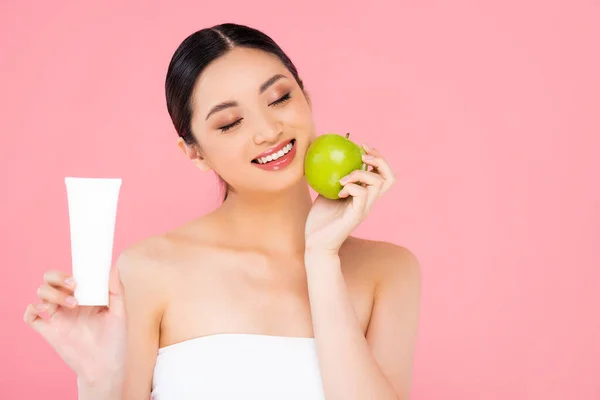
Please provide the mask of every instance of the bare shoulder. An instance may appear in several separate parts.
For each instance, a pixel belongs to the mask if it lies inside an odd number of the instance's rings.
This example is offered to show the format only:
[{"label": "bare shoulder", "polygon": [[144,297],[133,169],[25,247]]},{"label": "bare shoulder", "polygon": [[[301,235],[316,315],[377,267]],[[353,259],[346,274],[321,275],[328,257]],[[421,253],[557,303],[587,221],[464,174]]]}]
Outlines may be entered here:
[{"label": "bare shoulder", "polygon": [[161,268],[161,260],[168,258],[168,254],[171,249],[172,245],[166,235],[147,237],[130,245],[121,252],[116,263],[120,275],[125,284],[130,278],[135,280],[146,277],[146,279],[151,278],[159,273]]},{"label": "bare shoulder", "polygon": [[418,260],[415,254],[407,248],[390,242],[364,239],[354,237],[350,237],[345,246],[345,251],[349,259],[355,260],[353,265],[369,274],[376,283],[401,280],[419,286],[421,278],[421,268]]},{"label": "bare shoulder", "polygon": [[146,238],[127,247],[120,253],[114,267],[118,275],[123,288],[123,293],[128,315],[144,315],[151,319],[158,321],[166,303],[167,296],[166,285],[162,284],[165,275],[164,264],[160,261],[168,251],[168,244],[162,236]]},{"label": "bare shoulder", "polygon": [[116,263],[119,272],[124,285],[135,282],[142,282],[149,284],[155,281],[164,285],[170,274],[180,265],[180,261],[189,255],[192,248],[195,252],[202,247],[207,247],[202,238],[203,234],[207,230],[205,218],[200,218],[160,234],[147,237],[132,244],[122,251]]}]

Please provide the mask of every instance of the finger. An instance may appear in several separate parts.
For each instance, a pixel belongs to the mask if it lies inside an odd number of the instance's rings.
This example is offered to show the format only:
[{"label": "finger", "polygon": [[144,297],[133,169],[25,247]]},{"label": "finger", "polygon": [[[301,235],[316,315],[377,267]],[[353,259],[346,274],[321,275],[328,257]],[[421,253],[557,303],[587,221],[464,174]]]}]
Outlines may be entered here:
[{"label": "finger", "polygon": [[50,317],[52,317],[56,311],[60,308],[60,305],[56,304],[54,304],[43,301],[42,304],[46,306],[46,314]]},{"label": "finger", "polygon": [[384,182],[382,186],[381,194],[385,193],[396,181],[396,177],[389,164],[380,154],[373,149],[366,147],[367,154],[362,157],[364,163],[368,165],[373,167],[383,178]]},{"label": "finger", "polygon": [[358,215],[362,216],[365,210],[366,205],[368,197],[368,189],[355,183],[347,183],[343,188],[338,195],[340,198],[344,198],[352,196],[352,206],[354,210],[358,213]]},{"label": "finger", "polygon": [[109,288],[109,308],[113,311],[119,313],[124,312],[124,308],[123,295],[124,290],[120,275],[119,266],[115,265],[110,271]]},{"label": "finger", "polygon": [[44,302],[51,303],[49,304],[64,306],[70,308],[74,308],[77,303],[76,299],[72,296],[68,294],[63,292],[59,289],[50,286],[46,284],[39,287],[37,293],[38,298]]},{"label": "finger", "polygon": [[[47,308],[46,312],[49,317],[52,317],[57,310],[63,305],[49,302],[44,300],[42,300],[42,304],[46,305],[48,307]],[[66,295],[64,296],[72,296],[73,298],[73,292],[68,289],[66,289],[61,287],[59,288],[55,288],[55,289],[60,291]]]},{"label": "finger", "polygon": [[[365,154],[363,156],[363,161],[367,160],[371,161],[367,164],[375,168],[387,166],[390,173],[392,171],[389,164],[384,157],[380,151],[365,144],[364,143],[363,148],[365,150]],[[381,165],[372,165],[375,163],[379,164]],[[379,161],[372,161],[377,159]]]},{"label": "finger", "polygon": [[380,157],[382,157],[382,154],[374,147],[372,147],[366,144],[363,144],[362,146],[366,153]]},{"label": "finger", "polygon": [[[74,296],[75,281],[73,277],[70,275],[61,271],[52,270],[45,273],[44,276],[44,280],[49,286],[54,287],[62,292],[67,296]],[[59,304],[43,301],[48,306],[47,313],[50,317],[58,310]]]},{"label": "finger", "polygon": [[348,183],[356,183],[360,182],[365,184],[368,191],[368,195],[366,207],[367,212],[370,210],[376,199],[379,195],[381,191],[384,181],[383,177],[376,173],[368,171],[360,170],[355,170],[340,180],[340,184],[345,185]]},{"label": "finger", "polygon": [[51,286],[64,288],[72,292],[75,286],[75,282],[72,276],[60,271],[49,271],[44,274],[44,282]]},{"label": "finger", "polygon": [[339,180],[342,185],[349,183],[353,183],[360,182],[373,186],[382,186],[384,178],[380,175],[374,172],[357,169],[352,172]]},{"label": "finger", "polygon": [[40,315],[47,310],[47,306],[43,304],[29,304],[26,308],[23,319],[25,323],[26,323],[38,332],[42,332],[44,328],[48,326],[48,322],[44,320]]}]

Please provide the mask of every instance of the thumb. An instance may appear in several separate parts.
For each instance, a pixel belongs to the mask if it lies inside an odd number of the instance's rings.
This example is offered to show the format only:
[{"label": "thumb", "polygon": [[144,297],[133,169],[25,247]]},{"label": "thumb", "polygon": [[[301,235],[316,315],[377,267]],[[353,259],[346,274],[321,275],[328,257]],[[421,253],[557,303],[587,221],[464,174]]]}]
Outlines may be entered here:
[{"label": "thumb", "polygon": [[116,311],[122,311],[124,307],[124,302],[123,298],[124,294],[124,290],[122,282],[120,276],[118,265],[115,265],[111,270],[109,284],[109,309]]}]

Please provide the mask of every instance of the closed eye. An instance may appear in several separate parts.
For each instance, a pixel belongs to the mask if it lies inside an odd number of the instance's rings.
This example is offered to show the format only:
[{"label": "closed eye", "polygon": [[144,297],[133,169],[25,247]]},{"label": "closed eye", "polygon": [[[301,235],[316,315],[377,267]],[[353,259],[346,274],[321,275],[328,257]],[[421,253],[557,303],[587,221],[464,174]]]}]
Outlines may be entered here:
[{"label": "closed eye", "polygon": [[[232,123],[218,128],[219,129],[223,132],[226,132],[230,130],[240,124],[243,119],[244,118],[241,118]],[[277,105],[282,104],[290,100],[291,98],[291,93],[288,93],[283,96],[270,104],[271,105]]]},{"label": "closed eye", "polygon": [[230,124],[223,126],[219,128],[222,132],[226,132],[231,129],[240,124],[243,118],[241,118]]},{"label": "closed eye", "polygon": [[291,99],[291,93],[288,93],[286,94],[277,100],[270,104],[272,105],[276,105],[281,104]]}]

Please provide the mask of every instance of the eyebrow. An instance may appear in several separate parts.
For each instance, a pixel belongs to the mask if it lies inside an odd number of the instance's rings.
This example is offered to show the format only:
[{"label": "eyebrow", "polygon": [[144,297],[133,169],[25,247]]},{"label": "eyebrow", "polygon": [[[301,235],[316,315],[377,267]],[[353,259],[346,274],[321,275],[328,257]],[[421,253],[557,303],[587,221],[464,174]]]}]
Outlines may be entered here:
[{"label": "eyebrow", "polygon": [[[207,113],[206,120],[213,114],[228,108],[234,107],[240,104],[236,101],[228,101],[217,104]],[[280,74],[276,74],[270,78],[261,85],[259,89],[259,94],[263,93],[272,85],[279,80],[283,78],[288,78],[284,75]]]},{"label": "eyebrow", "polygon": [[282,78],[286,78],[284,75],[280,74],[276,74],[273,76],[261,85],[259,89],[259,94],[261,94],[265,91],[276,82]]}]

